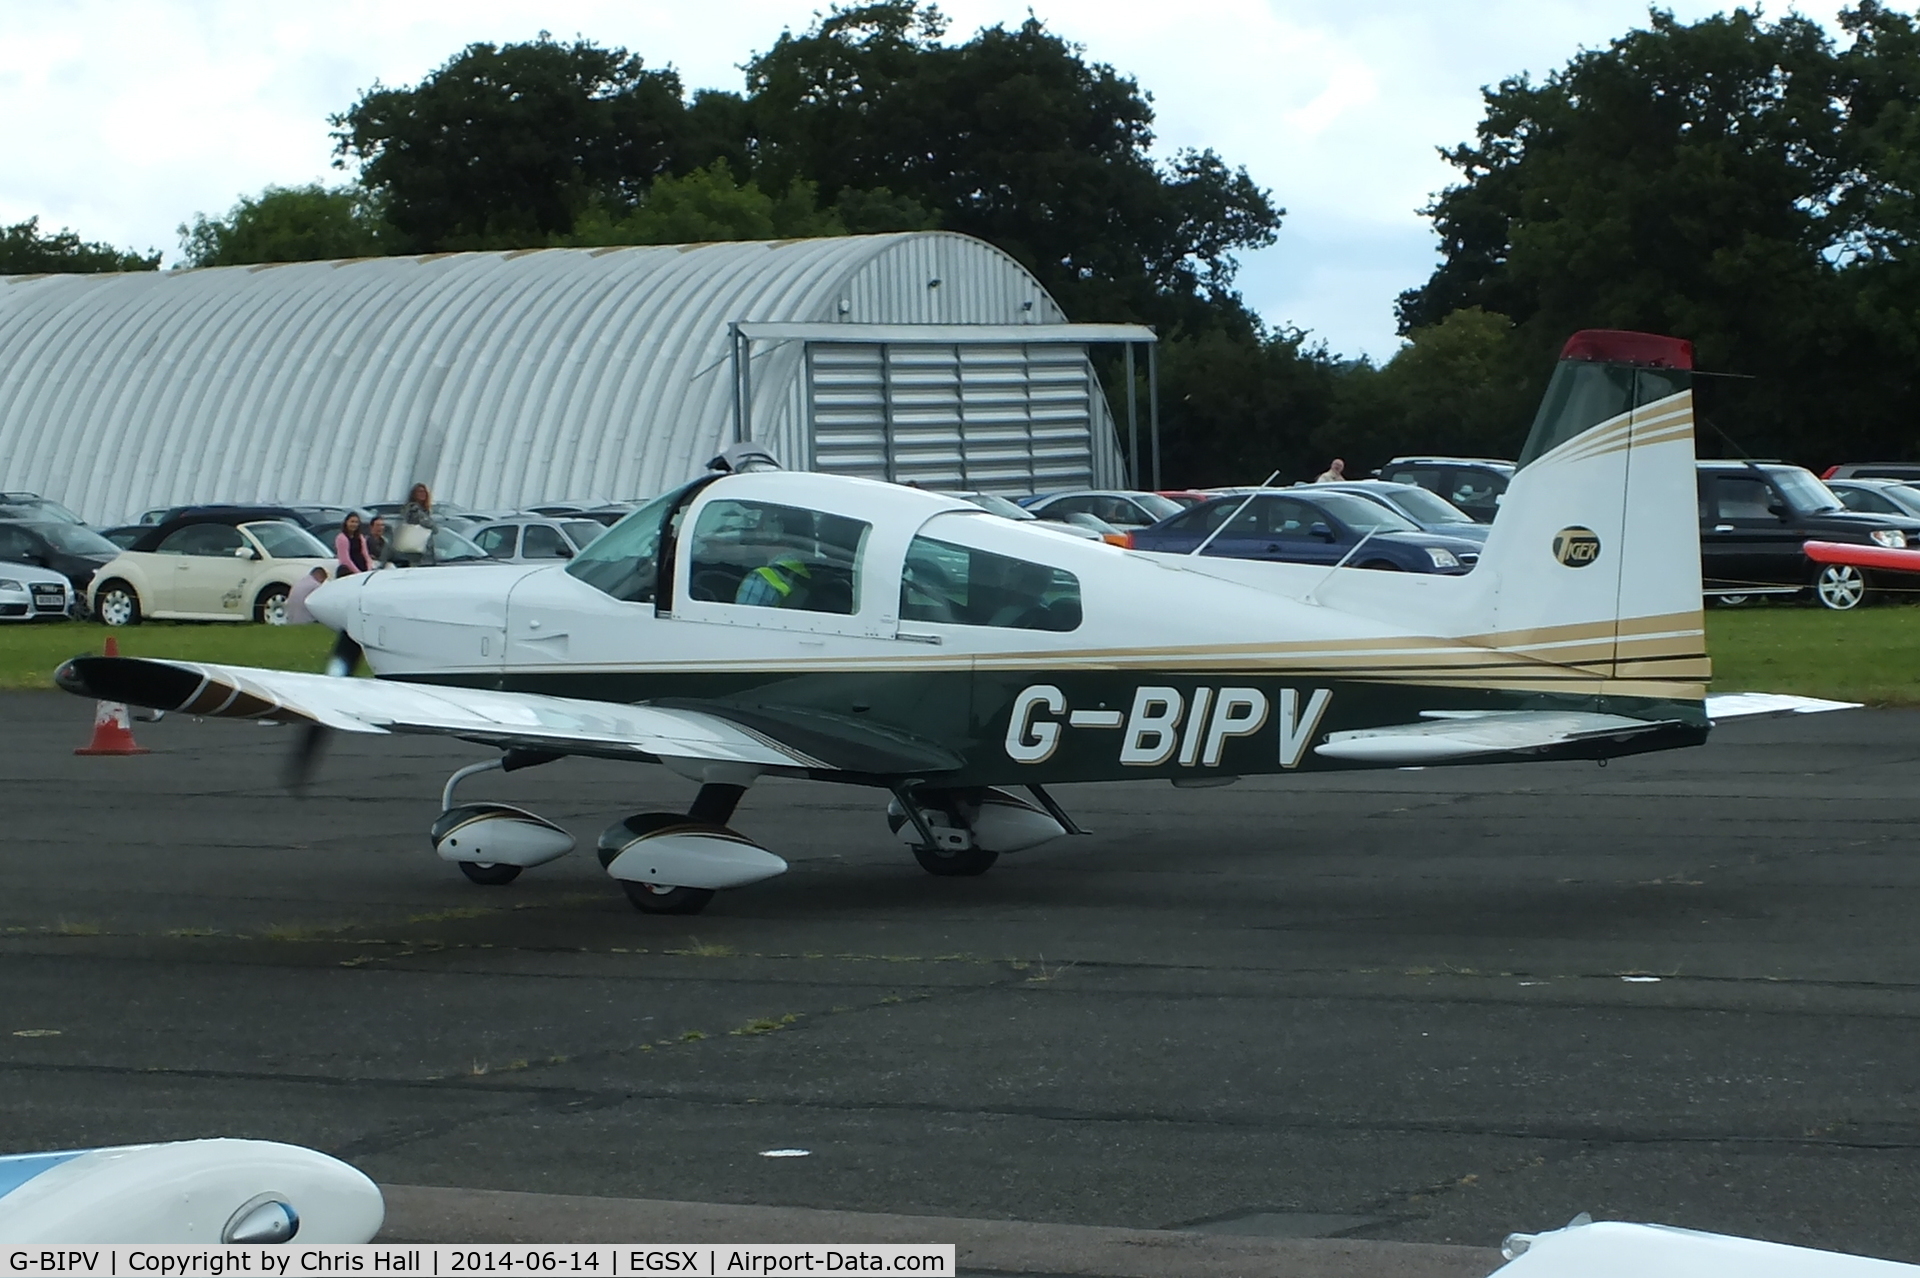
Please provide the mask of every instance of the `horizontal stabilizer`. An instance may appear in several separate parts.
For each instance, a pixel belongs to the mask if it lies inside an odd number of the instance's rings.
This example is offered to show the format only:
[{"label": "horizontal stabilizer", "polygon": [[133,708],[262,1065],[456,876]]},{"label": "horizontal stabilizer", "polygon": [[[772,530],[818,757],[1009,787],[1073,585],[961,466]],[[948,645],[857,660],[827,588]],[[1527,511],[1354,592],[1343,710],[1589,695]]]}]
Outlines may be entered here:
[{"label": "horizontal stabilizer", "polygon": [[1705,700],[1708,718],[1716,724],[1738,718],[1774,717],[1861,708],[1861,703],[1838,701],[1792,695],[1756,692],[1709,695]]},{"label": "horizontal stabilizer", "polygon": [[1426,722],[1332,733],[1314,752],[1323,757],[1354,762],[1387,765],[1435,764],[1502,754],[1531,755],[1592,740],[1612,740],[1688,727],[1679,721],[1652,721],[1598,713],[1546,711],[1440,713]]}]

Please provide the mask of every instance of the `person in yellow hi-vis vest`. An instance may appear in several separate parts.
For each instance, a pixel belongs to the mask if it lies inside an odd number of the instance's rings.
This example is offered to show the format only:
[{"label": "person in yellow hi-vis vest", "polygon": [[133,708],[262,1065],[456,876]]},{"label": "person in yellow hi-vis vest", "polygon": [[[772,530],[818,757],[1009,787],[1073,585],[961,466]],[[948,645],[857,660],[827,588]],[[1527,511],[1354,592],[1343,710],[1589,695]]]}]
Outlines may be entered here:
[{"label": "person in yellow hi-vis vest", "polygon": [[793,555],[782,555],[769,564],[751,571],[742,579],[734,599],[735,604],[775,607],[804,608],[810,590],[812,574],[803,560]]}]

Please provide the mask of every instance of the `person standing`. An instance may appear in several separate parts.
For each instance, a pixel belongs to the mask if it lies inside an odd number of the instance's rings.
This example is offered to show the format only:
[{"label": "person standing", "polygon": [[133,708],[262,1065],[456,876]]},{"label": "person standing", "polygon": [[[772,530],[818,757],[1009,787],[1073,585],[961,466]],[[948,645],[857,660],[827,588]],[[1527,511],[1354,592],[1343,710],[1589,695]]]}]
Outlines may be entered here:
[{"label": "person standing", "polygon": [[368,522],[366,540],[370,563],[378,565],[387,561],[387,546],[386,523],[384,517],[376,515]]},{"label": "person standing", "polygon": [[431,493],[425,483],[416,483],[412,488],[398,524],[388,539],[384,561],[400,563],[404,566],[427,566],[433,563],[432,533],[439,527],[432,511]]},{"label": "person standing", "polygon": [[1347,478],[1344,473],[1344,459],[1334,458],[1327,469],[1316,478],[1315,483],[1344,482]]},{"label": "person standing", "polygon": [[337,575],[342,577],[369,571],[376,558],[362,529],[362,518],[358,512],[350,512],[344,519],[335,540]]}]

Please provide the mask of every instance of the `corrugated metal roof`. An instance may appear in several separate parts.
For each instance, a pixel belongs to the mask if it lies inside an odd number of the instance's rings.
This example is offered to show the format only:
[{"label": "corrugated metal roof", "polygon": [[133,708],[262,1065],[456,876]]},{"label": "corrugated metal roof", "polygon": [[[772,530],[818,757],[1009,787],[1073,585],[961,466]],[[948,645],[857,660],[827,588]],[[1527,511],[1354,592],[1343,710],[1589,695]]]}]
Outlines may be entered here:
[{"label": "corrugated metal roof", "polygon": [[[481,509],[554,498],[648,496],[695,472],[732,437],[731,321],[960,324],[1059,324],[1067,317],[1033,277],[992,245],[950,232],[923,232],[797,241],[470,253],[103,276],[44,276],[0,278],[0,488],[42,491],[102,522],[173,502],[258,499],[337,502],[396,499],[418,478],[443,498]],[[798,342],[754,348],[754,435],[790,458],[802,458]]]}]

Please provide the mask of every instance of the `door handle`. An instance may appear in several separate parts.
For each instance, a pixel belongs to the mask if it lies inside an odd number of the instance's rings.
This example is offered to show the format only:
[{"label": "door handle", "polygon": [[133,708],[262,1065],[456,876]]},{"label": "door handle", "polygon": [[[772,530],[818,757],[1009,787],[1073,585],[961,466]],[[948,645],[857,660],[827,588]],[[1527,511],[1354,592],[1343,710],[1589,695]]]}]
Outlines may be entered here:
[{"label": "door handle", "polygon": [[1735,531],[1734,526],[1730,524],[1718,524],[1714,526],[1713,532],[1730,532]]}]

